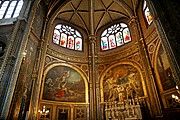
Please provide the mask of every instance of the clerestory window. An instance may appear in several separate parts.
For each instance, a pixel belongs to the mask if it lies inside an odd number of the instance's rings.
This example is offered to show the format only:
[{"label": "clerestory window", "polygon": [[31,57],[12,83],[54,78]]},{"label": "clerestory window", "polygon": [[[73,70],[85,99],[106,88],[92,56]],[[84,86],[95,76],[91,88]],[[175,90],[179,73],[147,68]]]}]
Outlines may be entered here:
[{"label": "clerestory window", "polygon": [[145,0],[144,0],[143,9],[144,15],[149,26],[153,21],[152,16],[148,7]]},{"label": "clerestory window", "polygon": [[0,1],[0,19],[14,18],[19,16],[19,14],[23,4],[23,0],[4,0]]},{"label": "clerestory window", "polygon": [[53,41],[52,42],[62,47],[63,47],[74,50],[81,51],[82,51],[82,36],[79,31],[78,31],[67,25],[59,24],[57,25],[56,26],[54,30],[53,39]]},{"label": "clerestory window", "polygon": [[128,26],[124,23],[120,23],[118,24],[112,25],[112,26],[104,30],[101,35],[101,50],[107,50],[116,48],[130,42],[131,40],[130,32]]}]

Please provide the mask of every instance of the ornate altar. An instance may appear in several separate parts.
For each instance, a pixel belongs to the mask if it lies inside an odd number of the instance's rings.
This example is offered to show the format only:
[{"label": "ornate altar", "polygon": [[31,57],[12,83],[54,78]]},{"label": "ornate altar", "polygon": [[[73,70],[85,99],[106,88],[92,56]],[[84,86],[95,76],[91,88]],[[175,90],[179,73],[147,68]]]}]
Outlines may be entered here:
[{"label": "ornate altar", "polygon": [[141,108],[140,103],[140,97],[142,97],[144,96],[141,80],[139,73],[133,66],[127,65],[121,65],[113,68],[107,72],[104,78],[104,86],[103,84],[104,92],[104,98],[105,104],[104,102],[105,108],[105,114],[106,120],[141,120],[142,118]]}]

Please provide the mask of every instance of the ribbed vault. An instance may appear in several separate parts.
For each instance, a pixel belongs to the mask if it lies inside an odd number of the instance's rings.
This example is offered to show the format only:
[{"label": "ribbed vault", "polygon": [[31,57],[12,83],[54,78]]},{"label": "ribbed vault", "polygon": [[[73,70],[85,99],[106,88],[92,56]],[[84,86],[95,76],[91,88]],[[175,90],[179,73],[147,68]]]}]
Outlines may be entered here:
[{"label": "ribbed vault", "polygon": [[[60,19],[61,20],[68,22],[68,23],[76,25],[84,29],[89,35],[92,28],[90,26],[90,19],[93,18],[93,22],[91,20],[91,23],[93,23],[93,28],[94,32],[96,32],[99,30],[98,29],[107,24],[112,24],[118,20],[122,18],[130,19],[131,17],[136,15],[136,12],[135,12],[140,0],[66,0],[64,2],[62,1],[46,0],[46,4],[48,5],[49,9],[49,15],[55,16],[55,17]],[[93,17],[91,16],[90,11],[93,11]],[[93,1],[93,7],[90,3]],[[53,14],[52,12],[53,10]]]}]

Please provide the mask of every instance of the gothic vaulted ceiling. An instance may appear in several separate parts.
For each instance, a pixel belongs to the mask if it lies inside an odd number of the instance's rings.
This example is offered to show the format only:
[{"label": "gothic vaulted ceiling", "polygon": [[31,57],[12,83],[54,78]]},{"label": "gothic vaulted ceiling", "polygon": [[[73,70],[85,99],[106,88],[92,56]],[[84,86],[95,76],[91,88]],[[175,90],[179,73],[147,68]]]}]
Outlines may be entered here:
[{"label": "gothic vaulted ceiling", "polygon": [[[88,34],[94,34],[98,29],[107,24],[112,23],[121,18],[125,18],[129,19],[136,14],[135,12],[140,0],[64,0],[64,2],[60,0],[46,0],[46,2],[49,6],[49,10],[53,11],[54,10],[56,14],[56,17],[60,19],[69,23],[74,24],[81,27],[81,28],[85,29]],[[60,4],[61,1],[61,6]]]}]

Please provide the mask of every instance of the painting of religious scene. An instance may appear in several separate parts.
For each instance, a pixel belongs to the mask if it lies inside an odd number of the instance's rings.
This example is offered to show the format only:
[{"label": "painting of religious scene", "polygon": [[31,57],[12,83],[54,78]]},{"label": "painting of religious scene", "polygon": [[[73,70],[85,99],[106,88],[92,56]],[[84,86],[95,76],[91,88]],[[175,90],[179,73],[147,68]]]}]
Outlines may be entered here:
[{"label": "painting of religious scene", "polygon": [[85,102],[85,87],[84,80],[83,80],[81,75],[75,70],[69,67],[63,66],[57,66],[49,70],[45,78],[43,94],[42,99],[47,100],[57,101],[62,102]]},{"label": "painting of religious scene", "polygon": [[137,70],[137,69],[130,65],[119,65],[115,67],[114,67],[107,72],[104,78],[103,86],[104,86],[103,93],[104,91],[104,100],[107,101],[115,101],[113,100],[123,101],[127,99],[132,99],[142,97],[144,96],[144,94],[143,90],[140,76],[138,71]]},{"label": "painting of religious scene", "polygon": [[174,78],[172,74],[172,72],[170,68],[170,64],[169,62],[166,54],[161,45],[158,52],[157,65],[157,66],[159,74],[161,80],[161,84],[162,84],[164,90],[167,90],[172,88],[175,87],[176,83],[175,84]]}]

